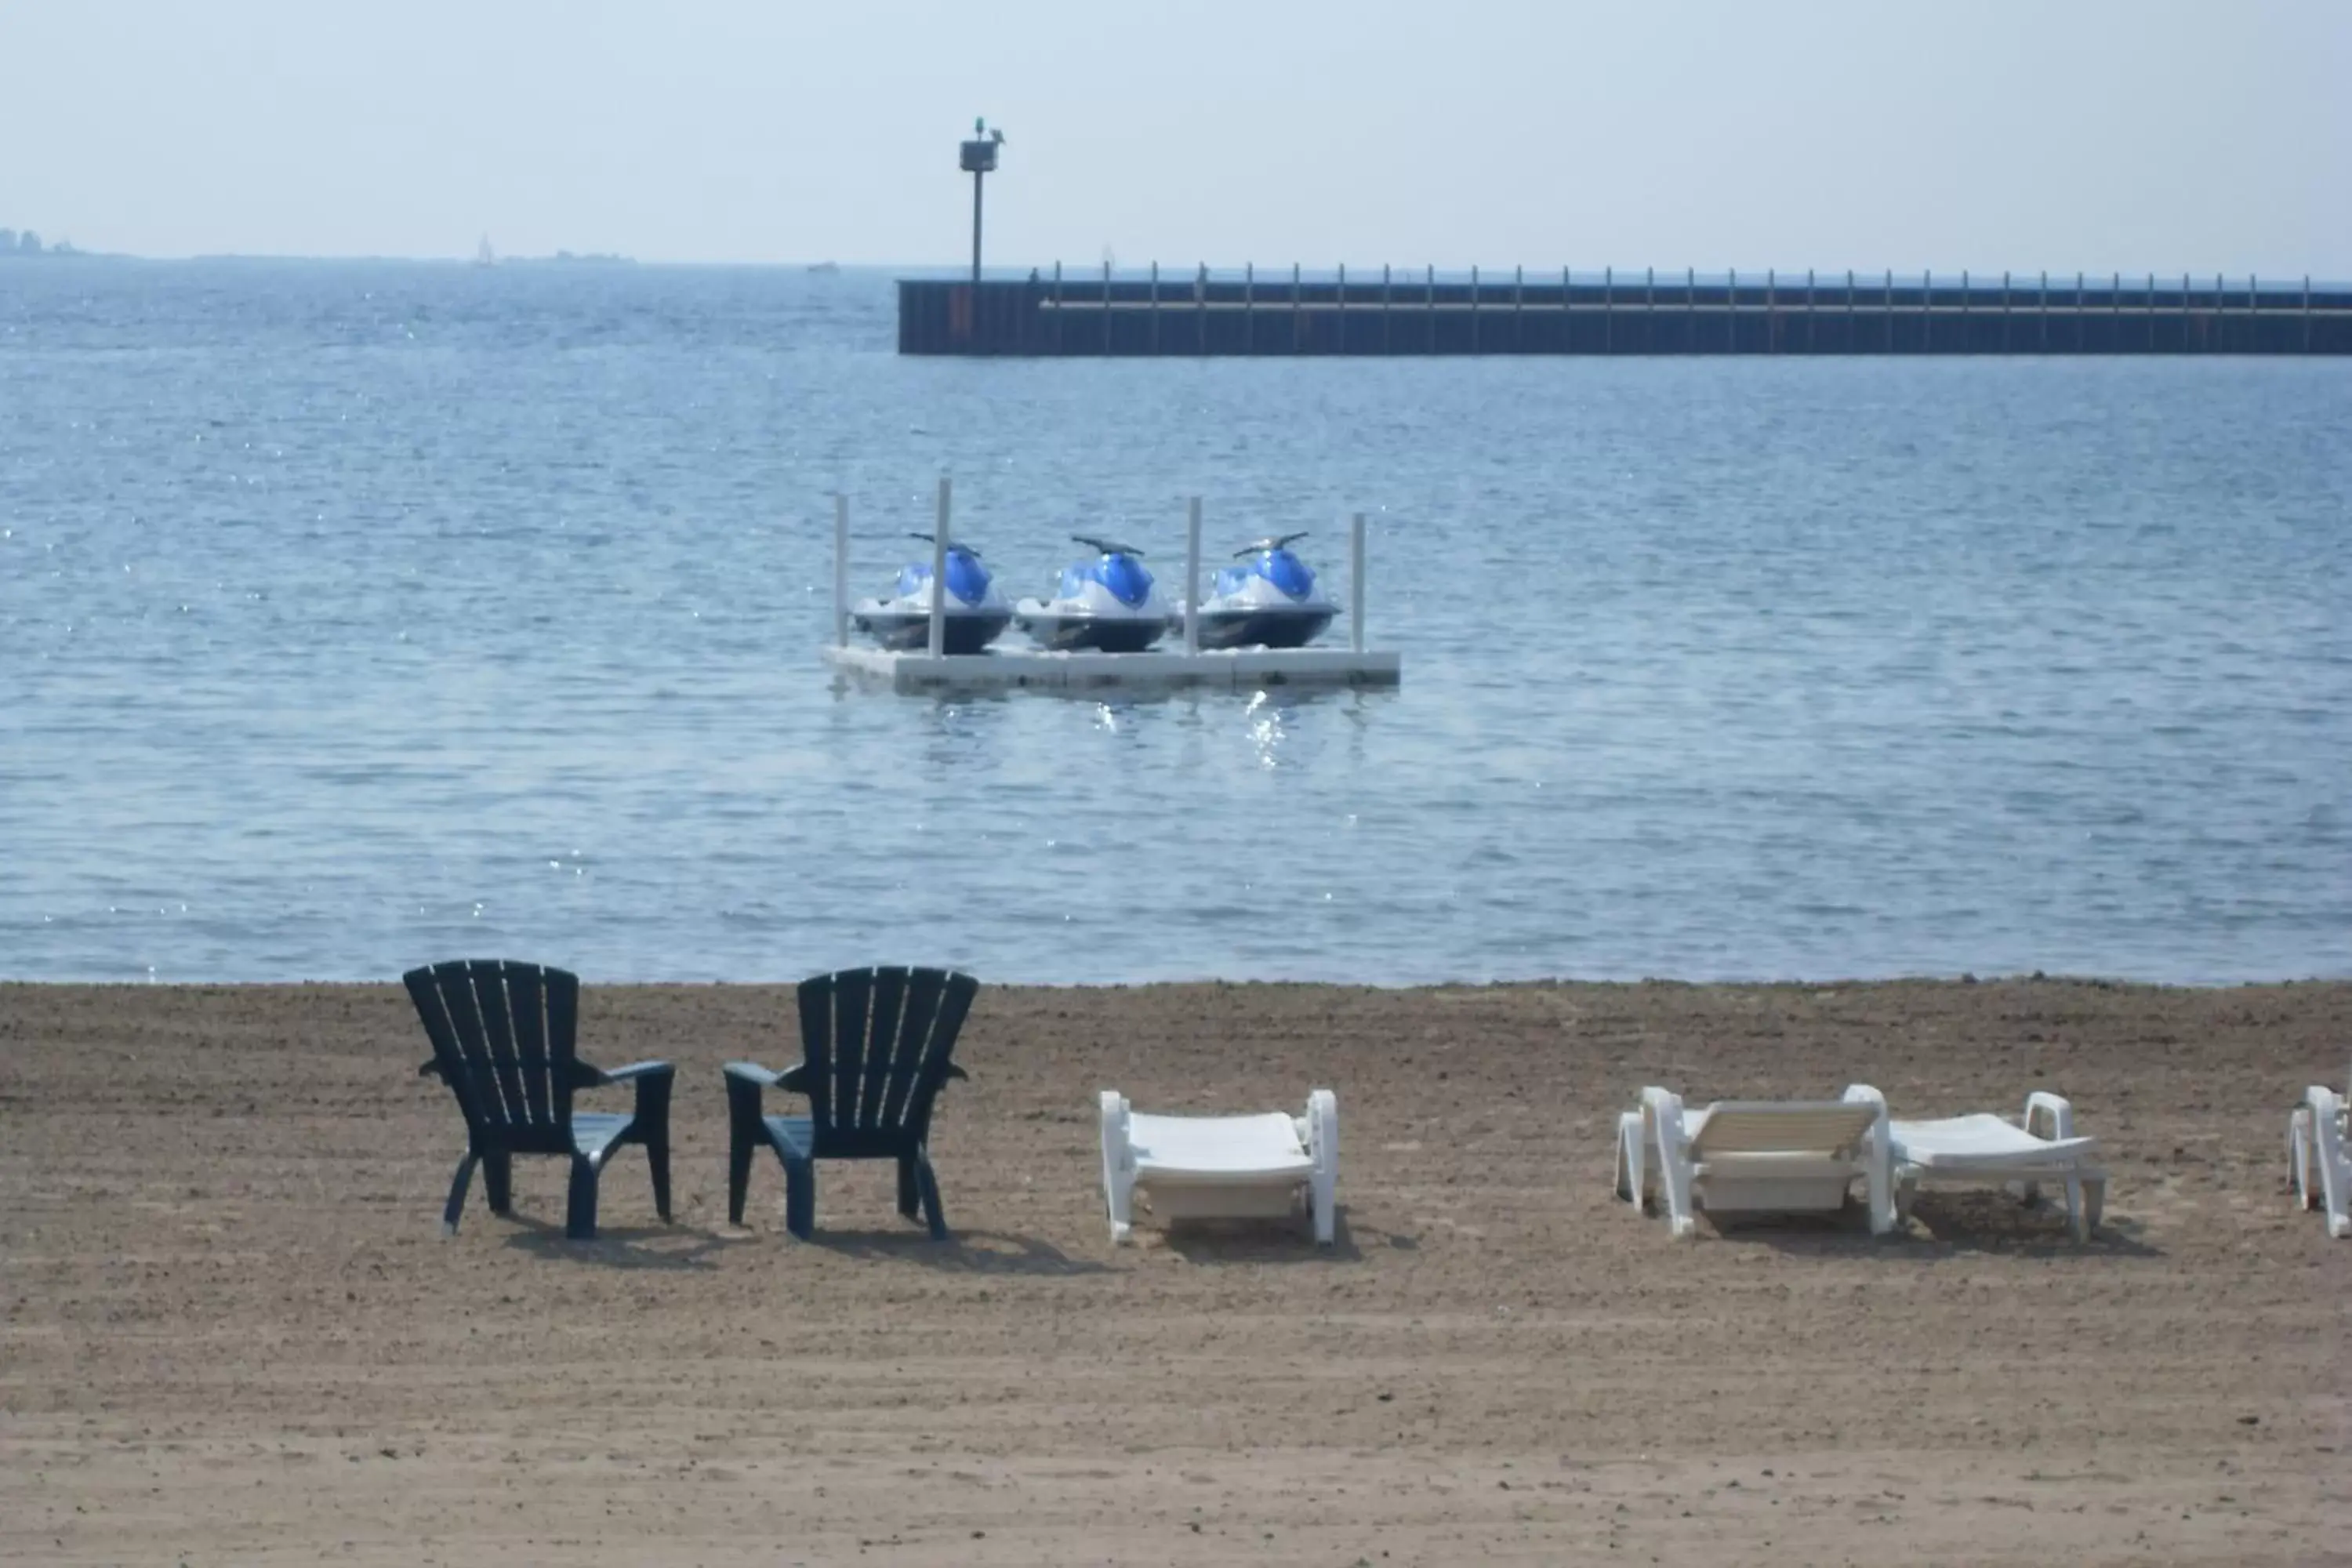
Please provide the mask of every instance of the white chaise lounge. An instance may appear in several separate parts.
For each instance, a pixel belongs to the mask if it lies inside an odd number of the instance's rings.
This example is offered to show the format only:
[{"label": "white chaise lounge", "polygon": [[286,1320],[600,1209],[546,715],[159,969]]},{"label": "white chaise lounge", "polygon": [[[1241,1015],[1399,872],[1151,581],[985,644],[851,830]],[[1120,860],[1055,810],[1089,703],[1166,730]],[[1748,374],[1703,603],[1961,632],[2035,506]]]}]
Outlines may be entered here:
[{"label": "white chaise lounge", "polygon": [[[2096,1139],[2075,1134],[2072,1104],[2058,1095],[2036,1090],[2027,1097],[2021,1126],[1988,1112],[1930,1120],[1888,1119],[1887,1126],[1898,1220],[1906,1223],[1917,1191],[1927,1185],[2013,1186],[2028,1205],[2037,1200],[2041,1183],[2059,1184],[2064,1191],[2070,1225],[2077,1240],[2089,1240],[2102,1215],[2106,1176],[2094,1162]],[[1844,1091],[1847,1100],[1885,1107],[1885,1097],[1869,1085],[1854,1085]]]},{"label": "white chaise lounge", "polygon": [[2312,1086],[2292,1115],[2289,1131],[2291,1172],[2297,1199],[2305,1209],[2325,1207],[2329,1234],[2336,1238],[2352,1238],[2352,1095],[2339,1095],[2324,1086]]},{"label": "white chaise lounge", "polygon": [[1872,1232],[1882,1235],[1895,1226],[1884,1105],[1859,1101],[1725,1101],[1686,1110],[1678,1093],[1654,1087],[1643,1089],[1641,1108],[1619,1118],[1615,1178],[1618,1195],[1646,1209],[1662,1189],[1671,1233],[1679,1238],[1694,1234],[1698,1211],[1717,1219],[1762,1213],[1834,1212],[1843,1207],[1854,1178],[1864,1180]]},{"label": "white chaise lounge", "polygon": [[1113,1242],[1129,1240],[1135,1192],[1141,1187],[1153,1215],[1163,1221],[1208,1217],[1280,1217],[1289,1215],[1303,1190],[1318,1244],[1335,1244],[1338,1116],[1334,1092],[1318,1088],[1308,1097],[1305,1115],[1165,1116],[1136,1113],[1123,1096],[1108,1089],[1099,1096],[1104,1180]]}]

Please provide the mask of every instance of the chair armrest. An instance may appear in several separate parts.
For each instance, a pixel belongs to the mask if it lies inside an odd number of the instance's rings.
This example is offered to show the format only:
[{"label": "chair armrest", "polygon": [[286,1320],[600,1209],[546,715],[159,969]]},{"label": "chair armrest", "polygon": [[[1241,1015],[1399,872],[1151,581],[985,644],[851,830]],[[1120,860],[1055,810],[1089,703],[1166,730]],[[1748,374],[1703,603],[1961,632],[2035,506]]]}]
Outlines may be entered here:
[{"label": "chair armrest", "polygon": [[675,1064],[659,1060],[647,1060],[635,1063],[617,1068],[600,1071],[599,1084],[615,1084],[658,1075],[676,1075]]},{"label": "chair armrest", "polygon": [[437,1058],[425,1061],[417,1070],[417,1077],[442,1077],[441,1065]]},{"label": "chair armrest", "polygon": [[2047,1091],[2034,1090],[2027,1098],[2022,1124],[2024,1131],[2034,1137],[2053,1141],[2074,1137],[2074,1114],[2070,1102],[2061,1096]]},{"label": "chair armrest", "polygon": [[1116,1090],[1102,1090],[1098,1096],[1099,1126],[1107,1184],[1117,1173],[1132,1171],[1134,1163],[1130,1131],[1131,1109],[1129,1101]]},{"label": "chair armrest", "polygon": [[635,1087],[635,1116],[641,1136],[666,1145],[669,1102],[676,1075],[674,1063],[648,1059],[607,1071],[583,1062],[578,1064],[583,1087],[608,1087],[634,1081]]},{"label": "chair armrest", "polygon": [[762,1140],[763,1089],[786,1087],[794,1071],[781,1074],[751,1062],[733,1061],[723,1064],[722,1072],[729,1103],[730,1162],[748,1158],[748,1152]]},{"label": "chair armrest", "polygon": [[1302,1140],[1318,1170],[1336,1178],[1339,1147],[1339,1114],[1334,1092],[1327,1089],[1310,1089],[1305,1118],[1306,1135]]},{"label": "chair armrest", "polygon": [[964,1068],[958,1065],[950,1062],[944,1069],[943,1078],[951,1080],[969,1081],[970,1075]]},{"label": "chair armrest", "polygon": [[1683,1125],[1683,1100],[1680,1093],[1655,1086],[1647,1086],[1641,1090],[1640,1100],[1645,1129],[1654,1130],[1654,1136],[1661,1133],[1670,1136],[1673,1146],[1679,1148],[1685,1142]]}]

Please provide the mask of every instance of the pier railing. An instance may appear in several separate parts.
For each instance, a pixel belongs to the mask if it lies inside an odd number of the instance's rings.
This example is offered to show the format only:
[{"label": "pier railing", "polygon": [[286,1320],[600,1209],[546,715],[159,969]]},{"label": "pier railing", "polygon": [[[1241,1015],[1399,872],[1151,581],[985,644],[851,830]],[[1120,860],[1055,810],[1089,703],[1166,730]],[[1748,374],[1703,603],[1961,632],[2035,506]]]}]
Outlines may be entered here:
[{"label": "pier railing", "polygon": [[1532,271],[1441,273],[1435,269],[1224,271],[1066,272],[1060,266],[1023,278],[957,281],[913,279],[899,282],[899,351],[904,353],[1054,356],[1567,354],[2336,354],[2352,353],[2352,285],[2213,276],[1876,274]]}]

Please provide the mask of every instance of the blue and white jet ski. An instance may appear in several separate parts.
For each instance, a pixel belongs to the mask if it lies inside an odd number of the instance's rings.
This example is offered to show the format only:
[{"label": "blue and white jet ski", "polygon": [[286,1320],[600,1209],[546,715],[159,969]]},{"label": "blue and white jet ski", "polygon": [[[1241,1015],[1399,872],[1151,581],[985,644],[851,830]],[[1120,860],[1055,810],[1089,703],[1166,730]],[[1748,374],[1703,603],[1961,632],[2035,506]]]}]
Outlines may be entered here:
[{"label": "blue and white jet ski", "polygon": [[1169,627],[1169,611],[1137,549],[1090,536],[1072,535],[1073,540],[1095,552],[1095,559],[1075,563],[1063,569],[1055,596],[1051,600],[1023,599],[1015,605],[1015,618],[1040,646],[1049,649],[1137,652],[1149,648]]},{"label": "blue and white jet ski", "polygon": [[[1339,607],[1319,590],[1315,573],[1288,546],[1307,535],[1303,531],[1257,541],[1234,552],[1237,563],[1220,568],[1200,607],[1198,642],[1202,648],[1217,649],[1255,646],[1282,649],[1302,647],[1321,634],[1331,623]],[[1185,607],[1180,603],[1171,623],[1181,630]]]},{"label": "blue and white jet ski", "polygon": [[[1012,611],[975,548],[951,540],[945,550],[945,591],[942,610],[943,651],[950,655],[980,653],[1011,623]],[[884,648],[896,651],[928,650],[932,568],[928,559],[908,563],[899,573],[891,597],[862,599],[852,607],[852,623],[858,631],[871,635]],[[911,535],[930,544],[933,536],[926,532]]]}]

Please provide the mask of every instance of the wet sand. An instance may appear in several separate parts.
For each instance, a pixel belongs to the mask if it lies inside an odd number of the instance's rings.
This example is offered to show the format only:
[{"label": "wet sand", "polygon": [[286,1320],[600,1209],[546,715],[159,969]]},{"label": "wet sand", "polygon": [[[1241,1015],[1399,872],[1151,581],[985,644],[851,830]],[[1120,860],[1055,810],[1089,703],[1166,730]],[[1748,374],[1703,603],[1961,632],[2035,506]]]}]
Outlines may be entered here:
[{"label": "wet sand", "polygon": [[[1755,1562],[2310,1563],[2352,1548],[2352,1251],[2285,1196],[2282,1126],[2305,1084],[2340,1079],[2352,1042],[2352,984],[2179,990],[2025,982],[1771,987],[1549,986],[1401,991],[1270,985],[983,990],[933,1132],[953,1244],[933,1245],[896,1216],[888,1167],[825,1166],[814,1246],[782,1236],[781,1173],[763,1157],[745,1229],[725,1225],[723,1059],[796,1058],[786,987],[591,987],[583,1001],[583,1056],[676,1060],[677,1224],[656,1222],[640,1152],[624,1151],[604,1180],[603,1240],[565,1243],[560,1162],[518,1161],[516,1218],[472,1207],[454,1241],[436,1224],[463,1126],[397,987],[0,987],[0,1559],[9,1563],[399,1563]],[[2114,1174],[2104,1236],[2077,1247],[2060,1216],[1986,1195],[1927,1194],[1904,1238],[1874,1241],[1859,1215],[1673,1240],[1609,1193],[1612,1116],[1652,1080],[1696,1096],[1826,1095],[1869,1079],[1906,1115],[2015,1109],[2037,1087],[2069,1094]],[[1315,1083],[1336,1088],[1342,1110],[1341,1246],[1320,1256],[1288,1225],[1108,1239],[1093,1096],[1112,1086],[1150,1110],[1288,1109]]]}]

